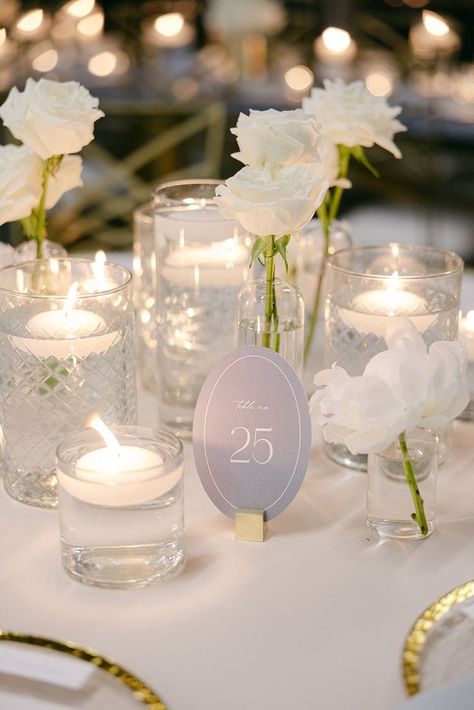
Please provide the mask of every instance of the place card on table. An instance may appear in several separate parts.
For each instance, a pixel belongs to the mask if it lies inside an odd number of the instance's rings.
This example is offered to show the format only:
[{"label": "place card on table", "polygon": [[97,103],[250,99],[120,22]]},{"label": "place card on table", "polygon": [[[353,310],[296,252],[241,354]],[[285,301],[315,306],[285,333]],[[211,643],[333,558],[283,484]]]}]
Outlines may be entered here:
[{"label": "place card on table", "polygon": [[202,387],[196,407],[193,426],[193,443],[196,466],[206,493],[222,513],[236,520],[236,538],[261,541],[264,537],[264,524],[282,512],[298,493],[307,469],[311,446],[311,424],[307,397],[298,376],[282,356],[265,347],[243,347],[230,352],[215,367]]}]

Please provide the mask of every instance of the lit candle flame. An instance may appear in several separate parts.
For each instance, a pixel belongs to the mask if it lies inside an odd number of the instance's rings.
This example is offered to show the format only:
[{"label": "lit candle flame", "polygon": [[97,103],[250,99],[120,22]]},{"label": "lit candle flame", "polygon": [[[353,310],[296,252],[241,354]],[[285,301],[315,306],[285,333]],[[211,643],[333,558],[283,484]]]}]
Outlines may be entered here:
[{"label": "lit candle flame", "polygon": [[65,7],[66,12],[74,17],[79,18],[84,17],[91,13],[94,8],[95,4],[95,0],[72,0],[72,2],[68,3]]},{"label": "lit candle flame", "polygon": [[106,425],[101,418],[97,412],[90,415],[86,421],[86,427],[94,429],[103,439],[106,446],[114,457],[119,458],[120,456],[120,445],[117,439],[110,429]]},{"label": "lit candle flame", "polygon": [[399,289],[399,275],[396,269],[392,274],[387,283],[387,290],[389,310],[389,314],[393,315],[396,308],[397,296]]},{"label": "lit candle flame", "polygon": [[173,37],[180,33],[184,26],[184,18],[182,14],[177,12],[170,12],[162,15],[156,18],[154,25],[155,31],[160,35],[167,37]]},{"label": "lit candle flame", "polygon": [[68,318],[70,315],[77,298],[78,282],[74,281],[68,290],[66,299],[63,310],[65,318]]},{"label": "lit candle flame", "polygon": [[97,290],[105,290],[107,287],[107,281],[105,277],[105,264],[107,261],[106,253],[102,250],[98,250],[95,255],[95,260],[91,267],[92,269],[97,286]]}]

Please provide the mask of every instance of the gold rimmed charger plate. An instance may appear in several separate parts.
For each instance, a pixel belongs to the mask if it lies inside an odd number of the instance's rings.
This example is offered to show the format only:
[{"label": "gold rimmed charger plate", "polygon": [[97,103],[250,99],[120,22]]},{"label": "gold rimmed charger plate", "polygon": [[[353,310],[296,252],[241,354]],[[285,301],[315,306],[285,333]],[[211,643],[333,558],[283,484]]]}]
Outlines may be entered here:
[{"label": "gold rimmed charger plate", "polygon": [[65,642],[14,632],[0,630],[0,642],[13,642],[48,649],[71,656],[83,661],[90,663],[101,670],[113,676],[129,690],[132,697],[139,703],[155,710],[167,710],[166,706],[154,692],[142,681],[111,659],[102,656],[90,648],[84,648],[71,642]]},{"label": "gold rimmed charger plate", "polygon": [[425,610],[414,623],[406,639],[402,656],[404,684],[408,695],[413,695],[420,691],[420,665],[421,653],[428,634],[434,624],[438,621],[455,606],[474,596],[474,580],[460,585],[442,597]]}]

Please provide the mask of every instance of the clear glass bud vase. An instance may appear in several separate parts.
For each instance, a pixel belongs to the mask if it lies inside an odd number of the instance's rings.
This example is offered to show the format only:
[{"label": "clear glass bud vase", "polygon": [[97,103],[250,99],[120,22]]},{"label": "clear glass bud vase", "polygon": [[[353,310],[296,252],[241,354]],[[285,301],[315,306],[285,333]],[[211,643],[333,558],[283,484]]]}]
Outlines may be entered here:
[{"label": "clear glass bud vase", "polygon": [[[413,539],[422,539],[433,532],[435,523],[436,497],[438,462],[438,436],[430,430],[418,428],[405,434],[406,451],[404,452],[398,438],[381,454],[370,454],[368,458],[367,519],[368,527],[382,537]],[[418,491],[423,501],[423,506],[426,523],[427,533],[423,534],[415,514],[416,506],[413,497],[413,491]],[[411,489],[407,480],[413,475]]]},{"label": "clear glass bud vase", "polygon": [[273,281],[273,301],[275,305],[275,310],[270,319],[267,313],[267,286],[265,277],[251,282],[241,290],[239,297],[239,311],[238,315],[239,329],[239,346],[261,346],[268,347],[281,354],[289,363],[300,377],[302,377],[303,367],[304,327],[304,303],[298,287],[277,278]]}]

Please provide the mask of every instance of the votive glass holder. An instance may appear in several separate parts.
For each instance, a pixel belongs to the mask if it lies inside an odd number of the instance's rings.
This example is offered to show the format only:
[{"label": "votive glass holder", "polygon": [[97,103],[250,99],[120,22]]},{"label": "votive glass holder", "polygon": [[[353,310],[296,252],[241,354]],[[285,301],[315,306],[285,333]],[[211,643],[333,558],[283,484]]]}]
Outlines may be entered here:
[{"label": "votive glass holder", "polygon": [[[370,359],[378,353],[386,349],[385,334],[391,318],[405,315],[417,329],[427,346],[438,340],[455,340],[458,336],[458,321],[463,262],[456,254],[427,246],[415,245],[389,244],[375,247],[354,247],[340,251],[329,257],[327,267],[327,293],[325,307],[325,365],[330,366],[335,362],[353,376],[361,375]],[[330,458],[345,466],[359,470],[367,470],[367,456],[353,455],[344,445],[325,443],[325,449]],[[445,459],[448,447],[447,442],[441,442],[441,450]]]},{"label": "votive glass holder", "polygon": [[111,430],[120,447],[117,451],[110,449],[96,431],[89,429],[73,434],[60,444],[57,450],[57,471],[59,487],[59,515],[62,557],[63,565],[68,574],[86,584],[110,588],[142,587],[177,574],[184,562],[183,449],[180,440],[170,433],[136,426],[112,426]]},{"label": "votive glass holder", "polygon": [[164,427],[183,437],[190,437],[195,405],[201,388],[212,367],[228,352],[234,348],[237,340],[237,308],[239,291],[248,278],[250,254],[247,234],[241,231],[238,223],[224,218],[213,201],[218,180],[189,182],[180,181],[163,185],[155,192],[155,237],[158,255],[157,281],[159,412],[161,422]]},{"label": "votive glass holder", "polygon": [[[381,537],[391,538],[420,539],[424,538],[419,525],[414,516],[415,506],[407,479],[405,457],[397,438],[386,450],[378,454],[369,454],[367,475],[367,525]],[[408,454],[417,487],[422,498],[427,523],[428,535],[433,532],[435,524],[438,459],[438,437],[432,430],[417,428],[405,435]]]},{"label": "votive glass holder", "polygon": [[58,443],[71,433],[83,427],[86,417],[97,411],[106,423],[134,424],[136,413],[136,388],[131,287],[131,273],[123,267],[106,262],[99,275],[94,260],[62,258],[21,263],[0,270],[0,423],[2,438],[0,453],[4,485],[9,495],[22,502],[41,507],[55,507],[57,503],[57,484],[55,472],[55,451]]}]

